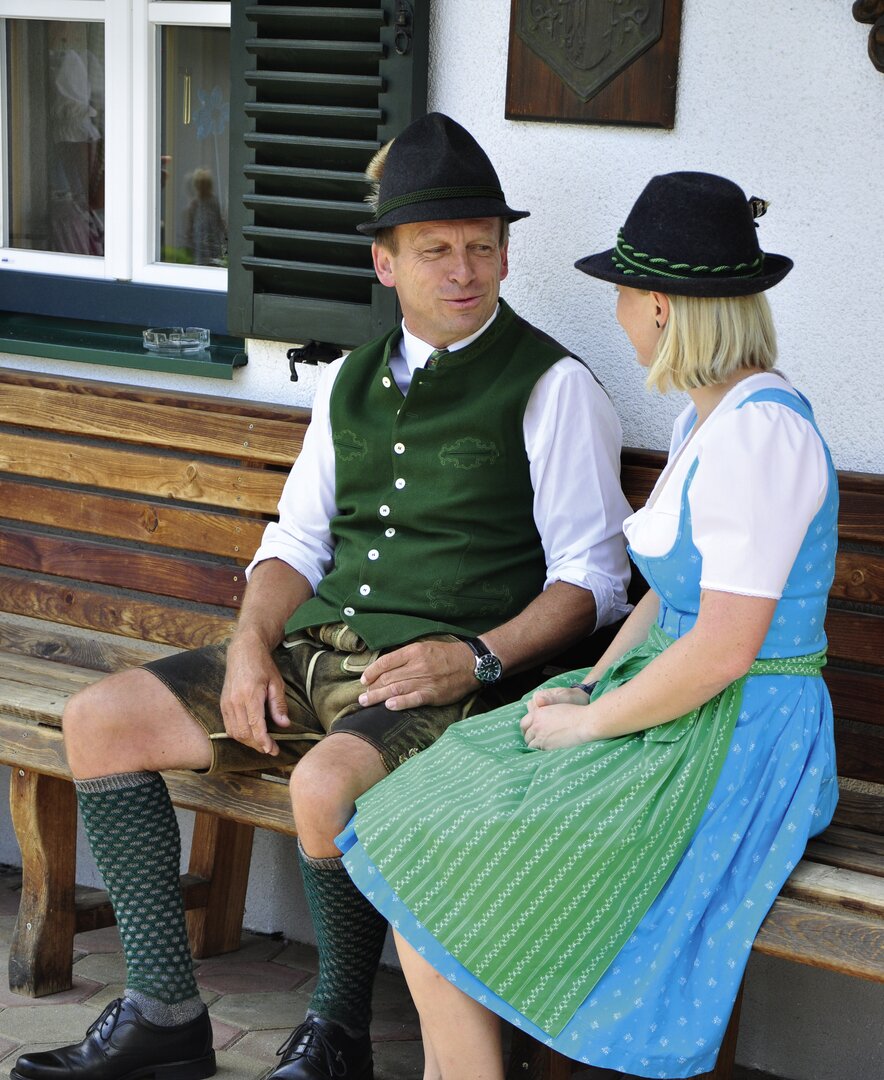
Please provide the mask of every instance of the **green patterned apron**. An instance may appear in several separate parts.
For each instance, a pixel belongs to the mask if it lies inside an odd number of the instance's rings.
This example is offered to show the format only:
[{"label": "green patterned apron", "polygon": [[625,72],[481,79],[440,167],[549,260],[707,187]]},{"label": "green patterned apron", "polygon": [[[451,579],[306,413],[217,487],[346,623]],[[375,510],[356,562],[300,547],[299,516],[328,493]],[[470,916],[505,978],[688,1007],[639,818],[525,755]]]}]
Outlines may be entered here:
[{"label": "green patterned apron", "polygon": [[[536,1025],[554,1035],[560,1032],[640,922],[684,853],[705,811],[728,751],[741,705],[743,678],[691,713],[642,732],[553,751],[528,749],[519,726],[526,700],[455,724],[440,740],[357,800],[356,832],[363,848],[407,907],[455,958]],[[607,670],[592,699],[629,680],[673,642],[655,625],[646,640]],[[826,658],[822,652],[796,658],[757,660],[747,674],[818,676]],[[545,687],[568,685],[584,672],[570,672],[546,682]]]}]

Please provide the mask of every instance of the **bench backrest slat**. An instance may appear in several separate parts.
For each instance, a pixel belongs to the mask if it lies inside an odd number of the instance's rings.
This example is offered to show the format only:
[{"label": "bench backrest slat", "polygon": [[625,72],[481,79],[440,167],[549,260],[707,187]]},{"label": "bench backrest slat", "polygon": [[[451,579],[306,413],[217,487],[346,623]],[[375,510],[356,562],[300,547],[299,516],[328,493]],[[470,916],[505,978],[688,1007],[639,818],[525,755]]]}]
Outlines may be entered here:
[{"label": "bench backrest slat", "polygon": [[24,523],[57,528],[61,525],[88,534],[189,551],[194,549],[213,555],[223,556],[245,563],[259,544],[266,521],[230,513],[190,507],[175,507],[159,501],[150,502],[59,487],[43,487],[40,499],[34,499],[34,487],[30,483],[0,478],[0,516]]},{"label": "bench backrest slat", "polygon": [[284,414],[276,418],[242,416],[231,410],[226,414],[208,410],[197,412],[172,403],[168,405],[74,393],[73,389],[57,389],[14,385],[5,387],[0,399],[0,421],[49,431],[123,440],[134,444],[165,446],[177,450],[287,466],[300,449],[300,441],[292,434],[290,421]]},{"label": "bench backrest slat", "polygon": [[173,646],[179,649],[193,648],[226,640],[232,630],[234,617],[220,614],[219,610],[198,605],[179,606],[159,599],[147,599],[115,589],[82,586],[67,579],[42,578],[29,573],[0,569],[0,592],[3,610],[10,613]]},{"label": "bench backrest slat", "polygon": [[[214,457],[200,458],[168,453],[148,447],[137,449],[126,443],[96,445],[73,440],[0,432],[0,471],[14,475],[142,495],[152,498],[164,498],[255,513],[274,514],[287,470],[255,468],[241,463],[228,463]],[[298,428],[293,424],[293,440]],[[198,415],[191,422],[199,423]],[[169,446],[163,440],[159,446]]]},{"label": "bench backrest slat", "polygon": [[0,532],[0,563],[6,566],[56,577],[79,578],[86,582],[151,593],[215,606],[239,608],[245,579],[242,567],[193,557],[146,552],[137,547],[123,547],[98,541],[42,534],[9,527]]}]

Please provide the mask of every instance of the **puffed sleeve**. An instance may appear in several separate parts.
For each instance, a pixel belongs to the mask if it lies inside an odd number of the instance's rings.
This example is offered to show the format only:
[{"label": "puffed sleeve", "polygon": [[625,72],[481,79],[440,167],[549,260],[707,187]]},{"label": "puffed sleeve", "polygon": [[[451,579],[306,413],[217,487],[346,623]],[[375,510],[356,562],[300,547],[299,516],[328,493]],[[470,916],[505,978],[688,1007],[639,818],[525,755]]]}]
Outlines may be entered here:
[{"label": "puffed sleeve", "polygon": [[688,491],[694,541],[702,557],[701,588],[771,598],[779,600],[810,523],[825,499],[828,481],[826,458],[822,443],[812,424],[787,406],[771,402],[751,402],[714,421],[698,455],[698,466]]}]

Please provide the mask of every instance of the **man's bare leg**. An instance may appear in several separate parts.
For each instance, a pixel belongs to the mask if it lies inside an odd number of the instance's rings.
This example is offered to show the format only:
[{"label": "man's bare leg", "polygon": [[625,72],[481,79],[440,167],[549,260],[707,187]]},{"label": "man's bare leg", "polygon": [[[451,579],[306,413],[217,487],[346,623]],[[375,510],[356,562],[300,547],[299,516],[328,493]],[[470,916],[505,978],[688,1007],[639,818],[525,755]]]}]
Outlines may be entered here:
[{"label": "man's bare leg", "polygon": [[369,743],[349,733],[332,734],[312,748],[295,768],[291,783],[292,804],[299,835],[299,854],[305,889],[319,949],[319,976],[304,1025],[298,1028],[270,1080],[302,1080],[338,1075],[335,1069],[346,1067],[346,1075],[359,1080],[372,1076],[370,1029],[372,988],[386,934],[387,922],[360,893],[344,869],[335,840],[354,812],[355,799],[387,774],[379,752]]}]

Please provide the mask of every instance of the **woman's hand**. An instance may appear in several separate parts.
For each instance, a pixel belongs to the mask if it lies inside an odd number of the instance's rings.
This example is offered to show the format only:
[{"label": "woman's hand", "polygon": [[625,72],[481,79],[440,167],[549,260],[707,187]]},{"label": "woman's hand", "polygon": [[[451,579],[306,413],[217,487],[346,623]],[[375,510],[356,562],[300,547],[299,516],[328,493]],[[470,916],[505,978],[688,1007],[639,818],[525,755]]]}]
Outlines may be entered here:
[{"label": "woman's hand", "polygon": [[587,694],[576,688],[558,688],[558,689],[539,691],[528,705],[528,712],[521,721],[521,727],[527,746],[532,749],[550,750],[577,746],[594,738],[585,724],[588,717]]},{"label": "woman's hand", "polygon": [[589,700],[588,695],[578,687],[559,687],[539,690],[532,696],[531,706],[544,706],[556,704],[571,704],[585,707]]}]

